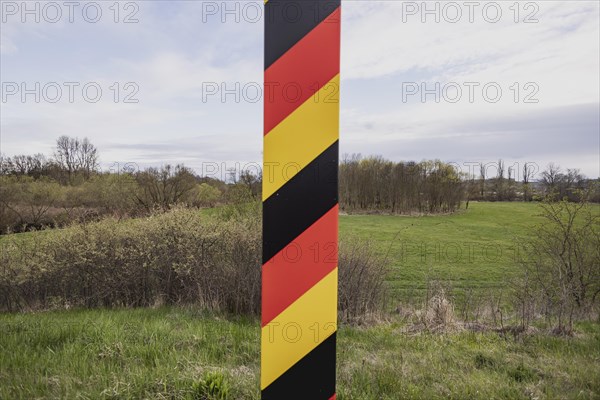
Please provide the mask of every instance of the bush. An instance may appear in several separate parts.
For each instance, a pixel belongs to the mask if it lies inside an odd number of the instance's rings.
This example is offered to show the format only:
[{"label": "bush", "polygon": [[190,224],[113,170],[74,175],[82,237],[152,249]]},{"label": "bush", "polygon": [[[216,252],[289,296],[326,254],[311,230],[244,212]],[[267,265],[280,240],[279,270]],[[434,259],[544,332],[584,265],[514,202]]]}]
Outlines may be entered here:
[{"label": "bush", "polygon": [[63,230],[56,230],[43,235],[33,235],[22,243],[6,239],[2,242],[4,246],[0,284],[0,299],[4,308],[46,308],[58,302],[64,305],[92,307],[109,306],[146,306],[162,303],[196,302],[208,306],[219,306],[231,312],[258,312],[258,283],[251,271],[260,269],[260,248],[259,225],[250,221],[230,221],[224,222],[202,217],[197,211],[178,209],[170,213],[155,214],[148,218],[119,222],[112,218],[91,224],[79,224]]},{"label": "bush", "polygon": [[348,322],[356,322],[367,316],[372,316],[384,310],[387,291],[386,290],[385,280],[388,274],[388,267],[383,258],[377,255],[370,242],[353,237],[341,241],[339,251],[339,302],[338,307],[341,319]]},{"label": "bush", "polygon": [[51,218],[49,218],[50,211],[58,201],[62,193],[62,188],[57,182],[46,178],[35,181],[29,177],[24,177],[19,179],[12,177],[0,177],[0,202],[2,205],[0,215],[0,233],[11,230],[26,230],[30,228],[38,229],[51,223]]},{"label": "bush", "polygon": [[521,276],[516,279],[514,293],[515,301],[520,309],[521,326],[525,329],[537,310],[549,321],[556,320],[555,333],[572,334],[574,320],[589,318],[597,315],[600,303],[600,217],[597,207],[584,201],[575,203],[564,200],[559,202],[546,202],[540,204],[541,215],[544,219],[543,223],[535,227],[529,240],[525,242],[525,257],[521,263],[523,267]]},{"label": "bush", "polygon": [[[168,212],[154,214],[147,218],[121,221],[112,217],[95,223],[73,225],[66,229],[29,234],[21,239],[5,238],[2,243],[0,278],[0,310],[41,309],[59,307],[136,307],[166,304],[196,304],[203,307],[238,314],[259,314],[261,289],[261,224],[259,203],[226,207],[211,216],[202,215],[197,210],[178,208]],[[347,321],[382,310],[384,297],[386,269],[369,244],[353,239],[342,243],[339,261],[340,271],[339,309],[341,317]]]},{"label": "bush", "polygon": [[193,204],[199,207],[214,207],[220,200],[222,196],[221,191],[217,188],[206,183],[202,183],[195,188],[194,199]]}]

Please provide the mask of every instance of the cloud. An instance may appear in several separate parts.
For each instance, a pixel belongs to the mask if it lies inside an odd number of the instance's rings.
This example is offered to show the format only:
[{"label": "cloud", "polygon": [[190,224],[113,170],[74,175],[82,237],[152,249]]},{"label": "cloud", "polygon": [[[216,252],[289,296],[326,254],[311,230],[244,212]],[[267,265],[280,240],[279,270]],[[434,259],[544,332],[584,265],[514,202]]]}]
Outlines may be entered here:
[{"label": "cloud", "polygon": [[[522,23],[530,11],[520,2],[520,23],[513,22],[512,2],[501,2],[503,16],[497,24],[484,21],[479,10],[473,24],[464,19],[454,24],[445,21],[421,23],[421,15],[405,15],[407,3],[422,6],[423,2],[347,1],[343,4],[342,51],[342,120],[341,151],[383,155],[396,160],[430,158],[457,160],[510,158],[557,161],[567,167],[581,167],[588,176],[598,176],[598,123],[600,96],[600,5],[595,2],[536,2],[538,23]],[[202,2],[179,1],[175,2],[139,2],[138,24],[115,24],[109,17],[98,24],[75,23],[39,24],[6,23],[2,27],[2,81],[29,82],[72,81],[100,83],[106,95],[96,105],[81,101],[54,104],[13,101],[2,104],[1,137],[2,151],[8,154],[49,152],[57,135],[88,136],[100,149],[103,162],[134,161],[143,165],[184,162],[192,166],[224,160],[259,161],[262,149],[262,104],[235,100],[233,96],[202,101],[203,85],[210,81],[231,88],[237,83],[263,82],[263,22],[233,21],[221,23],[219,15],[204,23]],[[418,95],[403,100],[403,84],[411,82],[442,85],[454,82],[464,87],[465,82],[479,82],[476,101],[451,103],[444,99],[437,104],[429,97],[423,103]],[[134,82],[139,86],[138,104],[114,103],[110,87],[117,81],[123,96],[123,83]],[[481,87],[489,82],[501,86],[502,99],[494,104],[482,98]],[[523,103],[524,96],[532,92],[524,86],[529,82],[536,84],[538,103]],[[519,101],[513,100],[518,87]]]},{"label": "cloud", "polygon": [[[598,156],[600,149],[600,123],[599,112],[600,104],[595,103],[531,111],[492,117],[472,115],[468,118],[457,117],[433,122],[433,127],[426,124],[413,124],[400,119],[391,121],[383,128],[373,121],[364,120],[360,123],[353,123],[349,115],[343,129],[342,152],[350,153],[359,152],[365,155],[376,153],[395,160],[415,160],[435,158],[457,162],[461,164],[468,162],[493,162],[499,158],[516,161],[537,163],[541,166],[554,162],[570,168],[580,168],[587,176],[597,177],[600,171]],[[384,135],[378,133],[385,129],[388,133]],[[437,124],[443,125],[444,129],[440,129]]]}]

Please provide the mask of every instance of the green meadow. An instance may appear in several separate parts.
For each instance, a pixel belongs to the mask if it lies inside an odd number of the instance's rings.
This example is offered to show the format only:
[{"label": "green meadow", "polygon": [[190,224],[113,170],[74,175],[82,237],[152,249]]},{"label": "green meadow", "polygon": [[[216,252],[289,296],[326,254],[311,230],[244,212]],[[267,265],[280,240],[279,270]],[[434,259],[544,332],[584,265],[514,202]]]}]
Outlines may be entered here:
[{"label": "green meadow", "polygon": [[[188,307],[158,307],[142,309],[90,310],[65,310],[29,313],[0,314],[0,399],[259,399],[260,324],[257,319],[203,311]],[[473,331],[460,329],[439,333],[411,329],[407,321],[395,315],[365,326],[341,326],[338,333],[338,400],[424,399],[600,399],[600,323],[578,323],[573,337],[556,337],[539,328],[524,335],[515,336],[492,330]],[[423,294],[428,279],[444,281],[458,298],[469,288],[484,291],[501,289],[518,270],[519,247],[533,225],[541,222],[536,204],[528,203],[472,203],[468,209],[452,215],[428,216],[343,215],[339,219],[342,240],[352,235],[369,239],[390,266],[388,281],[397,301]],[[27,240],[39,233],[29,233],[12,238]]]},{"label": "green meadow", "polygon": [[460,296],[466,288],[481,289],[500,288],[518,269],[518,261],[523,255],[523,239],[528,237],[530,228],[541,221],[537,204],[531,203],[509,202],[471,202],[468,209],[450,215],[428,216],[344,215],[340,218],[340,237],[354,235],[371,240],[380,253],[385,256],[391,267],[389,282],[400,298],[415,294],[414,290],[424,289],[428,279],[444,281]]},{"label": "green meadow", "polygon": [[[259,320],[211,314],[180,308],[160,308],[156,309],[59,311],[31,314],[0,315],[0,399],[259,399]],[[385,323],[369,327],[341,327],[338,334],[338,397],[343,400],[420,399],[597,399],[600,394],[600,330],[599,324],[579,324],[576,338],[562,338],[545,335],[531,335],[516,339],[492,333],[457,332],[440,335],[427,333],[408,334],[401,323]]]}]

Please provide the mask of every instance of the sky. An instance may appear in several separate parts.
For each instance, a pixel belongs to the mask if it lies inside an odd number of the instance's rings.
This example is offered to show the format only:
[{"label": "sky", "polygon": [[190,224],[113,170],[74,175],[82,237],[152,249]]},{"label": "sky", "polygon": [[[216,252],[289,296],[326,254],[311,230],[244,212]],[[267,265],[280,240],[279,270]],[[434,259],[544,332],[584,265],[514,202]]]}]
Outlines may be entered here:
[{"label": "sky", "polygon": [[[517,172],[528,162],[541,171],[551,162],[566,168],[577,168],[594,179],[600,175],[600,1],[447,2],[369,1],[346,0],[342,4],[341,117],[340,150],[342,154],[380,155],[393,161],[439,159],[453,163],[464,172],[474,171],[476,163],[494,164],[500,158]],[[263,34],[262,1],[177,1],[17,2],[2,0],[0,77],[2,84],[0,111],[0,151],[6,155],[42,153],[51,154],[57,136],[87,137],[99,148],[103,170],[182,163],[205,175],[224,177],[228,168],[255,168],[262,158],[262,128]]]}]

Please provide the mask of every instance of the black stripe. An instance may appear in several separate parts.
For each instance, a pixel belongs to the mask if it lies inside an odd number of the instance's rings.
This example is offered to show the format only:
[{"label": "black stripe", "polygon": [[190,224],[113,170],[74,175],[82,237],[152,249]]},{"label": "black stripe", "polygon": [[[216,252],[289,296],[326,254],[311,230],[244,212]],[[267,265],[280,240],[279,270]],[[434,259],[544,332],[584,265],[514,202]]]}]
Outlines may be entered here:
[{"label": "black stripe", "polygon": [[340,6],[342,0],[269,0],[265,6],[265,70]]},{"label": "black stripe", "polygon": [[336,333],[334,333],[288,370],[270,385],[262,391],[262,400],[328,400],[335,394],[336,356]]},{"label": "black stripe", "polygon": [[338,203],[338,140],[308,165],[288,181],[276,192],[263,202],[263,264],[268,261]]}]

